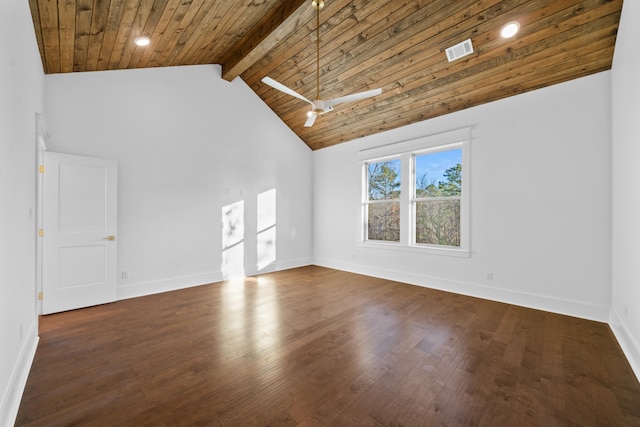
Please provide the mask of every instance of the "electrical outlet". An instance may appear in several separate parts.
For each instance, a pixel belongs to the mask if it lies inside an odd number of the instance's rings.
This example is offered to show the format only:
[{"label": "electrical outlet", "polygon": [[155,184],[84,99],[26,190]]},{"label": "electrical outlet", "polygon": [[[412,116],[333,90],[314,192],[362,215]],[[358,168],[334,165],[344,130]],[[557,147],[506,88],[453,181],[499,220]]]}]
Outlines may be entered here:
[{"label": "electrical outlet", "polygon": [[20,339],[22,342],[24,335],[24,326],[25,325],[21,324],[19,326],[19,333]]},{"label": "electrical outlet", "polygon": [[129,279],[129,271],[127,270],[123,270],[121,273],[121,279],[125,280]]},{"label": "electrical outlet", "polygon": [[494,273],[492,272],[487,272],[486,275],[486,280],[488,281],[492,281],[494,277]]}]

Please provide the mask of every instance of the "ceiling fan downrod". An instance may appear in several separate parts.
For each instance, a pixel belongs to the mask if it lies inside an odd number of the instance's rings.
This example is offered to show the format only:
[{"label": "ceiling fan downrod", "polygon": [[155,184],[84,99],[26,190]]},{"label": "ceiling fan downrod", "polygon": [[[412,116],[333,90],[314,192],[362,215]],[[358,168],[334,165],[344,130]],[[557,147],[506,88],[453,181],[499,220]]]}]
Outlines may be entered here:
[{"label": "ceiling fan downrod", "polygon": [[[324,6],[324,0],[312,0],[312,5],[315,10],[316,8],[316,95],[315,99],[318,100],[320,99],[320,37],[320,21],[319,12]],[[321,110],[318,111],[312,110],[312,113],[317,115],[321,113]]]},{"label": "ceiling fan downrod", "polygon": [[312,109],[308,113],[308,118],[304,125],[306,127],[310,127],[314,124],[316,117],[332,111],[336,105],[348,102],[353,102],[373,97],[383,93],[380,88],[357,93],[326,100],[320,99],[320,22],[319,11],[324,5],[324,0],[312,0],[312,5],[316,11],[316,97],[314,101],[309,100],[294,90],[274,80],[267,76],[262,79],[262,82],[282,92],[311,104]]}]

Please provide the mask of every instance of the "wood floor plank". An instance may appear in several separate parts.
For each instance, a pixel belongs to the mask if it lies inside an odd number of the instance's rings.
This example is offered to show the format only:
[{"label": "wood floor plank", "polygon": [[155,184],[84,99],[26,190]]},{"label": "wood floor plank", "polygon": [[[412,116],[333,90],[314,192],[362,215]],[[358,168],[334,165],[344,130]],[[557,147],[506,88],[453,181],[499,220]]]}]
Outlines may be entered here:
[{"label": "wood floor plank", "polygon": [[640,386],[610,330],[605,324],[314,266],[310,266],[243,279],[207,285],[42,317],[40,341],[18,414],[16,426],[177,426],[272,425],[276,426],[507,425],[608,425],[640,425]]}]

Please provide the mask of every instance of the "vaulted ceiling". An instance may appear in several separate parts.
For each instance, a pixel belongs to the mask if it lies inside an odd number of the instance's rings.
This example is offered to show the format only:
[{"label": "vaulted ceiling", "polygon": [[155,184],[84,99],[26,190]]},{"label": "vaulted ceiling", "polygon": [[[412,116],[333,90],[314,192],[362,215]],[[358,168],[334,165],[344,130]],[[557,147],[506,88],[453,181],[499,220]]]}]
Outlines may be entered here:
[{"label": "vaulted ceiling", "polygon": [[[370,99],[340,105],[333,111],[318,118],[312,127],[304,127],[310,104],[265,85],[261,79],[267,75],[312,101],[316,94],[316,11],[307,0],[29,0],[45,73],[61,73],[201,64],[222,64],[223,79],[242,78],[299,137],[314,150],[536,89],[610,69],[623,0],[326,0],[320,15],[320,83],[322,100],[382,87],[382,94]],[[449,63],[444,49],[468,39],[472,40],[474,53]],[[502,39],[498,33],[503,25],[516,19],[521,25],[520,33],[510,39]],[[149,36],[151,41],[148,47],[137,47],[132,41],[139,35]]]}]

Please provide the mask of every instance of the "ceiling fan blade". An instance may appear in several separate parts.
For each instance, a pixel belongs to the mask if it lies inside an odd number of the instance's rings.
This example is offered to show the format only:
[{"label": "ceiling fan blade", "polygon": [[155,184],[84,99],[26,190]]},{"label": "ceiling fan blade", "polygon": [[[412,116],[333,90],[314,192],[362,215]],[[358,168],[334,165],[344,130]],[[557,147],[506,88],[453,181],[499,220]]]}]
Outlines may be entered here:
[{"label": "ceiling fan blade", "polygon": [[311,114],[308,118],[304,125],[306,127],[311,127],[314,123],[316,119],[317,115],[315,114]]},{"label": "ceiling fan blade", "polygon": [[348,95],[341,97],[323,101],[325,105],[330,106],[334,106],[342,103],[351,102],[372,97],[382,94],[382,88],[377,88],[379,89],[375,89],[363,92]]},{"label": "ceiling fan blade", "polygon": [[282,84],[268,77],[263,77],[262,82],[282,92],[290,95],[307,102],[313,105],[313,103],[304,97],[293,90]]}]

